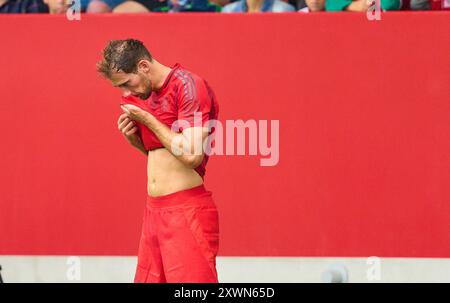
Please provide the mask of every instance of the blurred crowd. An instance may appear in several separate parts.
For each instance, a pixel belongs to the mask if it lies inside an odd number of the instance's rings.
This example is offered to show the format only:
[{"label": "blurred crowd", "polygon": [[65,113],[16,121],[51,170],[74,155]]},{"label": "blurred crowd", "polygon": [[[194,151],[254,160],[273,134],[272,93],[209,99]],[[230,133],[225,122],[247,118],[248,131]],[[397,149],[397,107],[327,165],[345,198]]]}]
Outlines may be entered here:
[{"label": "blurred crowd", "polygon": [[[364,12],[375,5],[375,0],[208,0],[86,0],[0,0],[0,13],[39,13],[64,14],[69,8],[73,10],[79,9],[84,13],[139,13],[158,12],[162,13],[185,12],[212,12],[235,13],[274,12],[294,12],[307,13],[325,11],[343,11]],[[399,10],[450,10],[450,0],[379,0],[379,6],[382,11]]]}]

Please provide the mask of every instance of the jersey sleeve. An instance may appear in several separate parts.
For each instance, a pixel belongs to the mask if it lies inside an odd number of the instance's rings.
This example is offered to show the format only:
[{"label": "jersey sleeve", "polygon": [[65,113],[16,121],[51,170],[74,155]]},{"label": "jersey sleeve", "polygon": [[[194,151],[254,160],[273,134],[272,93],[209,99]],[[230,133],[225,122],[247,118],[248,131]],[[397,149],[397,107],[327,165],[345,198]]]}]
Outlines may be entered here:
[{"label": "jersey sleeve", "polygon": [[189,127],[199,127],[206,126],[210,118],[210,114],[212,109],[212,100],[204,83],[200,80],[194,80],[191,78],[183,82],[180,91],[178,101],[178,120],[183,121],[184,125],[187,126],[186,121],[189,125]]}]

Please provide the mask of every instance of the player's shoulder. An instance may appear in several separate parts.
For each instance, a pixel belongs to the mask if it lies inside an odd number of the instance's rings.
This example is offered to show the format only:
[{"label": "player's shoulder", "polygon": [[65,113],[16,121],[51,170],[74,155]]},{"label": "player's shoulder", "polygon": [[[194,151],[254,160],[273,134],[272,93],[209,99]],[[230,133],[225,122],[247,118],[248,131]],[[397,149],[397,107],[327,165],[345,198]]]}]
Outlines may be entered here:
[{"label": "player's shoulder", "polygon": [[180,66],[174,70],[173,75],[175,85],[180,97],[182,96],[188,99],[196,99],[200,94],[200,96],[204,95],[207,91],[206,85],[204,79],[192,72]]},{"label": "player's shoulder", "polygon": [[173,75],[176,80],[178,84],[184,85],[191,84],[196,85],[200,84],[204,81],[201,77],[194,73],[188,70],[180,65],[178,65],[175,69],[173,73]]}]

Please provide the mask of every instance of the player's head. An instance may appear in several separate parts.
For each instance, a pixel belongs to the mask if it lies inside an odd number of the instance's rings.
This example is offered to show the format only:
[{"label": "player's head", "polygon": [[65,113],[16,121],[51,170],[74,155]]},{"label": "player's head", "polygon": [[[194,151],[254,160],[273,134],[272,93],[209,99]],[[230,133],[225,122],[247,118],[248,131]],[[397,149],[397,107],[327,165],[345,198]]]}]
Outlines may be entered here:
[{"label": "player's head", "polygon": [[141,41],[130,39],[125,40],[114,40],[109,42],[103,51],[103,59],[97,63],[97,71],[112,82],[113,86],[118,87],[122,90],[124,96],[132,95],[144,100],[148,98],[152,91],[152,81],[150,76],[153,63],[153,58]]}]

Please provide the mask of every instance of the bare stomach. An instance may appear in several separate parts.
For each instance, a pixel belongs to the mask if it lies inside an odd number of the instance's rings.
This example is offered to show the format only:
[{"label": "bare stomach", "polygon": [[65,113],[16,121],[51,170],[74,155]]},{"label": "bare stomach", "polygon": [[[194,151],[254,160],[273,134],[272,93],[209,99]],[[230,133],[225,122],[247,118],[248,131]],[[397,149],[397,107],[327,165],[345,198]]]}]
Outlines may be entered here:
[{"label": "bare stomach", "polygon": [[148,152],[147,174],[148,178],[147,191],[150,196],[161,196],[198,186],[203,184],[203,180],[195,170],[187,167],[168,151],[164,148],[160,148]]}]

